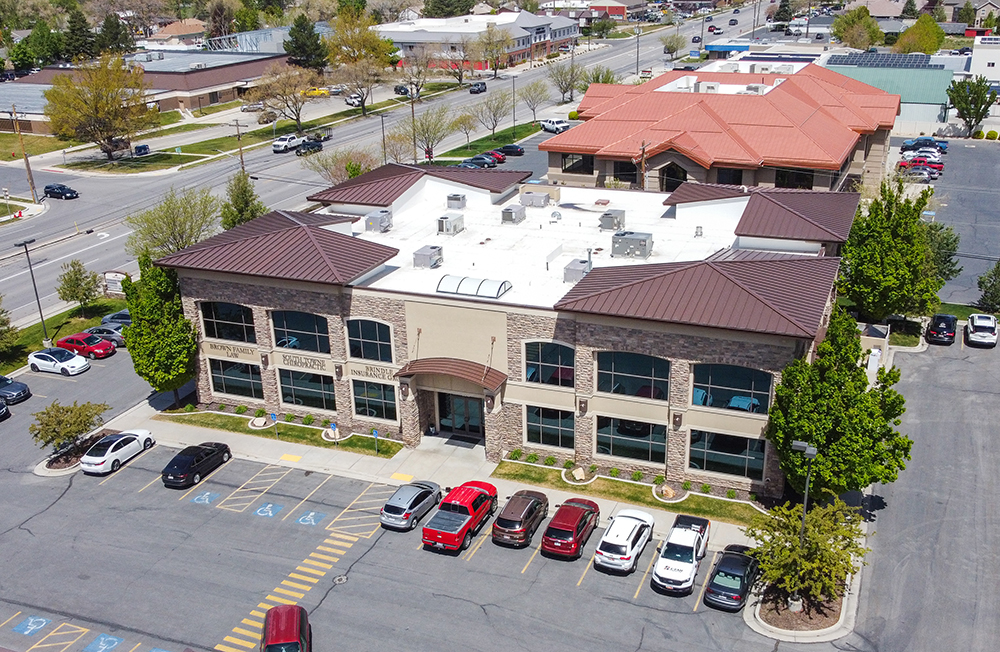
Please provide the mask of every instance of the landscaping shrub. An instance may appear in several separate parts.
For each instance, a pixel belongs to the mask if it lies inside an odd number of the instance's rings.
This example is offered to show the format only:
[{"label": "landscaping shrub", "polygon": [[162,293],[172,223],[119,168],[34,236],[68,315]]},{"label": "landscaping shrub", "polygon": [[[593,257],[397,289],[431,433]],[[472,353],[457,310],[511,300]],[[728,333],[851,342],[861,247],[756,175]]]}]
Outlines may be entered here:
[{"label": "landscaping shrub", "polygon": [[692,484],[690,481],[684,481],[682,484],[682,489],[686,491],[690,491]]},{"label": "landscaping shrub", "polygon": [[984,134],[980,129],[973,134],[972,138],[975,139],[982,139],[984,138]]},{"label": "landscaping shrub", "polygon": [[534,453],[531,454],[530,453],[526,459],[527,463],[536,463],[538,460],[538,455]]},{"label": "landscaping shrub", "polygon": [[242,414],[246,413],[248,408],[244,405],[240,405],[235,408],[234,412],[237,414]]},{"label": "landscaping shrub", "polygon": [[631,478],[633,481],[638,482],[642,481],[644,474],[640,471],[636,471],[632,473]]},{"label": "landscaping shrub", "polygon": [[553,466],[556,462],[556,458],[553,456],[547,456],[544,461],[545,466]]},{"label": "landscaping shrub", "polygon": [[986,139],[989,140],[997,140],[998,136],[998,132],[994,130],[990,130],[986,135]]},{"label": "landscaping shrub", "polygon": [[259,408],[255,411],[254,416],[257,417],[262,417],[266,415],[266,410],[262,408]]},{"label": "landscaping shrub", "polygon": [[303,425],[311,425],[314,421],[315,420],[313,416],[312,415],[308,415],[304,417],[302,421]]},{"label": "landscaping shrub", "polygon": [[331,425],[329,424],[331,423],[329,419],[325,419],[320,423],[323,428],[327,428]]},{"label": "landscaping shrub", "polygon": [[726,497],[731,499],[735,499],[736,497],[736,491],[733,489],[728,489],[726,493]]},{"label": "landscaping shrub", "polygon": [[185,413],[186,412],[191,412],[195,411],[195,406],[192,404],[187,404],[184,408]]},{"label": "landscaping shrub", "polygon": [[518,460],[522,457],[523,451],[520,449],[516,449],[511,451],[508,456],[510,460]]},{"label": "landscaping shrub", "polygon": [[578,118],[578,112],[575,110],[571,111],[570,111],[568,115],[568,119],[573,120],[577,120]]},{"label": "landscaping shrub", "polygon": [[654,484],[659,485],[663,484],[665,481],[665,476],[661,474],[662,475],[657,475],[654,479]]},{"label": "landscaping shrub", "polygon": [[701,485],[701,492],[707,494],[711,493],[711,487],[710,485],[706,483]]},{"label": "landscaping shrub", "polygon": [[226,405],[224,404],[219,404],[217,408],[216,407],[216,411],[221,412],[226,412]]},{"label": "landscaping shrub", "polygon": [[590,474],[595,474],[598,468],[597,464],[592,464],[589,466],[589,470]]},{"label": "landscaping shrub", "polygon": [[284,421],[286,422],[290,422],[294,421],[295,417],[295,415],[288,413],[287,412],[284,416]]},{"label": "landscaping shrub", "polygon": [[756,502],[757,500],[757,495],[754,493],[750,493],[749,496],[749,500],[753,502]]},{"label": "landscaping shrub", "polygon": [[554,52],[556,53],[551,53],[547,55],[546,54],[546,59],[551,59],[558,58],[559,54],[558,52]]},{"label": "landscaping shrub", "polygon": [[564,462],[563,467],[565,469],[571,469],[575,466],[575,462],[573,460],[569,459]]},{"label": "landscaping shrub", "polygon": [[610,477],[614,478],[618,478],[620,474],[620,472],[618,468],[611,468],[609,472]]}]

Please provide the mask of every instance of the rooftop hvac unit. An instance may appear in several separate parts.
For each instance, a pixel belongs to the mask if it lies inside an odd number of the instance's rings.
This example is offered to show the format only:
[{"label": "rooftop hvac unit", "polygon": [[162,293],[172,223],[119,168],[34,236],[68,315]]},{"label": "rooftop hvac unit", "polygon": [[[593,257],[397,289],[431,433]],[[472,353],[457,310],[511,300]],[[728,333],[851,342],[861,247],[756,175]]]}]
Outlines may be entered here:
[{"label": "rooftop hvac unit", "polygon": [[526,218],[524,205],[513,204],[502,209],[501,214],[502,220],[502,224],[517,224],[521,222]]},{"label": "rooftop hvac unit", "polygon": [[414,268],[419,269],[433,269],[439,267],[443,262],[443,247],[435,245],[426,245],[414,252],[413,257]]},{"label": "rooftop hvac unit", "polygon": [[462,209],[466,207],[466,195],[462,194],[449,194],[447,197],[447,209]]},{"label": "rooftop hvac unit", "polygon": [[614,234],[612,241],[612,257],[647,258],[651,253],[653,245],[652,234],[627,231],[621,231]]},{"label": "rooftop hvac unit", "polygon": [[703,82],[697,82],[695,86],[695,92],[700,93],[718,93],[721,85],[717,82]]},{"label": "rooftop hvac unit", "polygon": [[520,197],[520,202],[522,206],[545,207],[549,204],[550,197],[548,193],[538,192],[523,192]]},{"label": "rooftop hvac unit", "polygon": [[583,279],[586,274],[591,270],[592,265],[590,261],[586,259],[576,259],[569,262],[564,268],[564,283],[576,283]]},{"label": "rooftop hvac unit", "polygon": [[774,67],[774,73],[779,74],[793,74],[794,70],[793,66],[789,64],[782,64]]},{"label": "rooftop hvac unit", "polygon": [[153,52],[152,54],[152,58],[156,60],[163,60],[164,57],[163,52]]},{"label": "rooftop hvac unit", "polygon": [[752,63],[751,66],[751,73],[764,74],[770,74],[772,71],[772,65],[769,63]]},{"label": "rooftop hvac unit", "polygon": [[723,65],[719,68],[721,72],[739,72],[739,63],[728,63]]},{"label": "rooftop hvac unit", "polygon": [[769,87],[765,84],[749,84],[746,86],[746,90],[755,94],[763,95]]},{"label": "rooftop hvac unit", "polygon": [[152,60],[152,56],[151,53],[139,53],[133,58],[137,61],[141,61],[148,62]]},{"label": "rooftop hvac unit", "polygon": [[386,209],[381,209],[368,213],[365,218],[365,228],[366,232],[377,232],[384,233],[390,230],[392,226],[392,214],[390,210]]},{"label": "rooftop hvac unit", "polygon": [[453,235],[459,233],[464,230],[464,217],[461,215],[446,215],[438,218],[438,234]]},{"label": "rooftop hvac unit", "polygon": [[193,70],[200,69],[205,69],[207,65],[203,62],[192,62],[189,67]]},{"label": "rooftop hvac unit", "polygon": [[619,231],[623,229],[625,225],[625,211],[621,209],[609,209],[600,216],[600,230],[610,230]]}]

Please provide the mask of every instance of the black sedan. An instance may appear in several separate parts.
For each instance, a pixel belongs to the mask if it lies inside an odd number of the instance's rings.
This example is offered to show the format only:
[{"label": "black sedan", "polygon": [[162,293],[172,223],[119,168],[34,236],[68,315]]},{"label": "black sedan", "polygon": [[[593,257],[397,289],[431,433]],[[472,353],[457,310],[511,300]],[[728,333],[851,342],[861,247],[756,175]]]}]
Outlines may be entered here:
[{"label": "black sedan", "polygon": [[0,400],[8,405],[12,405],[28,399],[31,395],[28,385],[0,375]]},{"label": "black sedan", "polygon": [[514,144],[508,144],[494,150],[508,156],[524,156],[524,148],[518,145]]},{"label": "black sedan", "polygon": [[728,611],[739,611],[745,604],[759,573],[758,561],[746,553],[750,550],[747,546],[733,544],[726,547],[711,573],[703,600],[706,605]]},{"label": "black sedan", "polygon": [[117,348],[125,348],[126,346],[122,331],[124,324],[120,323],[108,323],[103,325],[92,327],[81,332],[92,334],[97,336],[104,340],[113,342]]},{"label": "black sedan", "polygon": [[209,473],[230,459],[231,455],[228,445],[216,442],[207,442],[199,445],[187,447],[179,452],[164,468],[161,475],[164,486],[180,488],[196,485]]},{"label": "black sedan", "polygon": [[948,314],[935,314],[931,319],[926,332],[926,338],[929,343],[954,344],[955,340],[958,320],[956,316]]},{"label": "black sedan", "polygon": [[49,184],[44,187],[44,195],[48,197],[64,199],[71,199],[78,198],[79,196],[78,192],[63,184]]}]

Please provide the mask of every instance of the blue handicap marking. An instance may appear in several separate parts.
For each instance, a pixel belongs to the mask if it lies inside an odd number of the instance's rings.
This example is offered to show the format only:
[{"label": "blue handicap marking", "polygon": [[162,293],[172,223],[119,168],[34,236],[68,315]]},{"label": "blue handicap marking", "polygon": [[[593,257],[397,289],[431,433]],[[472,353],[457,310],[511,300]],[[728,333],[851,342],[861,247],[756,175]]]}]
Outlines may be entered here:
[{"label": "blue handicap marking", "polygon": [[283,506],[272,503],[264,503],[255,511],[255,515],[265,517],[273,517],[282,510]]},{"label": "blue handicap marking", "polygon": [[107,652],[118,646],[124,639],[104,634],[99,634],[91,643],[84,648],[83,652]]},{"label": "blue handicap marking", "polygon": [[277,421],[277,418],[275,413],[271,413],[270,416],[271,420],[273,421]]},{"label": "blue handicap marking", "polygon": [[221,495],[218,493],[213,493],[205,491],[196,495],[190,502],[194,503],[199,504],[209,505],[216,499]]},{"label": "blue handicap marking", "polygon": [[306,511],[295,521],[299,524],[311,526],[316,526],[322,521],[326,514],[312,511]]},{"label": "blue handicap marking", "polygon": [[149,651],[151,652],[169,652],[169,651],[158,648],[151,648],[153,649]]},{"label": "blue handicap marking", "polygon": [[51,622],[51,620],[39,617],[29,616],[24,620],[13,628],[14,631],[27,636],[32,636]]}]

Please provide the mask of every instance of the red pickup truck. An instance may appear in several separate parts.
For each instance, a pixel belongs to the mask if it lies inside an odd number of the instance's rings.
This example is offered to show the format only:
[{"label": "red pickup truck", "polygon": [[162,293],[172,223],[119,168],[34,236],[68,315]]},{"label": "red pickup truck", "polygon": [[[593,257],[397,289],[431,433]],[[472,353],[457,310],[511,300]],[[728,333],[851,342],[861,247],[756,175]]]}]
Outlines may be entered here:
[{"label": "red pickup truck", "polygon": [[451,490],[440,503],[434,516],[424,525],[422,539],[424,547],[457,551],[467,549],[471,543],[474,532],[478,532],[490,515],[494,514],[497,508],[497,490],[492,484],[476,481],[471,481]]}]

